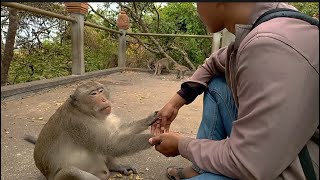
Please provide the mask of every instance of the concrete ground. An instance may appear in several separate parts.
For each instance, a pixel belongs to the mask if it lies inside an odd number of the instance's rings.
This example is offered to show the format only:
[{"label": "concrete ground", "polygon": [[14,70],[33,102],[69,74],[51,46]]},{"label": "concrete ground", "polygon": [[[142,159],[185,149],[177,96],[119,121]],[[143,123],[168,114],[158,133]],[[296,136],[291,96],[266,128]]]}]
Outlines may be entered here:
[{"label": "concrete ground", "polygon": [[[33,145],[24,141],[22,138],[24,134],[37,135],[43,126],[49,118],[55,111],[66,99],[77,86],[81,82],[77,82],[67,86],[63,86],[33,94],[28,95],[22,98],[7,100],[1,102],[1,180],[31,180],[35,179],[40,180],[45,179],[35,165],[33,158]],[[181,80],[176,80],[174,74],[170,74],[158,76],[154,76],[150,73],[134,72],[127,71],[122,73],[116,73],[94,79],[107,85],[110,90],[111,98],[113,105],[113,112],[125,121],[137,120],[144,117],[154,110],[159,110],[174,94],[180,88]],[[172,158],[167,158],[152,148],[129,156],[117,159],[120,163],[133,165],[138,171],[138,175],[123,177],[117,174],[112,174],[112,179],[153,179],[158,180],[167,179],[165,175],[166,167],[171,165],[186,166],[191,163],[179,156]],[[185,136],[195,137],[200,121],[202,113],[202,97],[198,97],[192,104],[183,107],[171,127],[171,131],[178,132]]]}]

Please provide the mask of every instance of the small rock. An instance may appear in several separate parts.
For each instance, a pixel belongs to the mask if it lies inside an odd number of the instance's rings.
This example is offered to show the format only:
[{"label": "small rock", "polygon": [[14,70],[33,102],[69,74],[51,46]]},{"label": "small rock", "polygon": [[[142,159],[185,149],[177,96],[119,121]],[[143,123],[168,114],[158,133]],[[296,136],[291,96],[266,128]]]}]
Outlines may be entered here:
[{"label": "small rock", "polygon": [[42,120],[43,120],[43,117],[40,117],[37,119]]},{"label": "small rock", "polygon": [[17,156],[20,156],[22,154],[17,154]]},{"label": "small rock", "polygon": [[142,180],[145,179],[137,175],[136,178],[136,180]]},{"label": "small rock", "polygon": [[121,174],[117,174],[112,177],[114,178],[122,178],[124,176]]}]

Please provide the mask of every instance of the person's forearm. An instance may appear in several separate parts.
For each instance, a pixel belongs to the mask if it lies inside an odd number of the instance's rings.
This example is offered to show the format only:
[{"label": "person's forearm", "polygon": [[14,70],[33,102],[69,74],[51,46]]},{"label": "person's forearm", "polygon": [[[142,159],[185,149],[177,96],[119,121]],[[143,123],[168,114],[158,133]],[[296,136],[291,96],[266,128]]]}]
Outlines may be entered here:
[{"label": "person's forearm", "polygon": [[185,100],[185,103],[183,104],[189,104],[193,102],[196,98],[199,95],[205,91],[206,88],[207,87],[199,83],[193,82],[186,82],[181,85],[181,89],[177,92],[178,95]]},{"label": "person's forearm", "polygon": [[183,98],[177,93],[170,99],[169,103],[171,103],[175,108],[179,109],[184,105],[185,105],[187,101]]}]

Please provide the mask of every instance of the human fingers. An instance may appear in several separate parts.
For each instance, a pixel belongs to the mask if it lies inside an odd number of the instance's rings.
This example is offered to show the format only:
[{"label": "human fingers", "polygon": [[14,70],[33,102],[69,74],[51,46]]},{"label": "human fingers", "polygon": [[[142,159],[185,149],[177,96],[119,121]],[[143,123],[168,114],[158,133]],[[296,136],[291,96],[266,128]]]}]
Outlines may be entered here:
[{"label": "human fingers", "polygon": [[161,136],[156,136],[154,137],[149,139],[149,143],[152,145],[159,146],[157,145],[161,144],[162,140]]}]

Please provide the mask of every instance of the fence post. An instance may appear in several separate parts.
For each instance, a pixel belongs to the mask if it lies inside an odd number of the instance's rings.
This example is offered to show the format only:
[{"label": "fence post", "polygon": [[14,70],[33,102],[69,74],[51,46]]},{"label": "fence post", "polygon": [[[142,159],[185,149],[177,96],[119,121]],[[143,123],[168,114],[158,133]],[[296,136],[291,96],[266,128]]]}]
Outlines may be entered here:
[{"label": "fence post", "polygon": [[122,29],[119,29],[120,32],[122,32],[122,35],[119,35],[119,39],[118,56],[118,67],[125,67],[126,65],[126,30]]},{"label": "fence post", "polygon": [[220,47],[221,33],[222,32],[216,32],[218,33],[213,33],[212,45],[212,49],[211,53],[213,53],[219,49]]},{"label": "fence post", "polygon": [[88,3],[74,2],[66,2],[65,5],[71,17],[72,17],[77,21],[72,23],[71,30],[71,37],[72,57],[72,75],[82,75],[85,73],[84,58],[84,14],[86,14],[88,9]]},{"label": "fence post", "polygon": [[226,28],[222,30],[222,35],[221,48],[229,45],[231,42],[235,40],[235,35],[234,35],[231,33],[226,29]]},{"label": "fence post", "polygon": [[119,30],[122,34],[119,37],[118,62],[118,67],[126,67],[126,31],[129,27],[129,17],[127,16],[125,11],[121,10],[118,16],[117,22],[117,26]]}]

